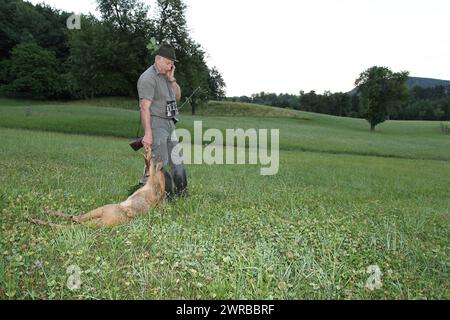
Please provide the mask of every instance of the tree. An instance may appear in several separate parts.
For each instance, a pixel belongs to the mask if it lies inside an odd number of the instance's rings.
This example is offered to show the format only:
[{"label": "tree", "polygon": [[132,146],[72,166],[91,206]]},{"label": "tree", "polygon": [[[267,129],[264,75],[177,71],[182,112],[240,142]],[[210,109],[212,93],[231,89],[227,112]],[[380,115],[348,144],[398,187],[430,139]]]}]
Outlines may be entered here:
[{"label": "tree", "polygon": [[115,44],[110,53],[111,58],[105,57],[105,62],[110,62],[108,72],[118,72],[122,75],[120,78],[125,80],[125,94],[137,97],[136,82],[140,74],[152,63],[151,58],[151,54],[146,48],[147,44],[156,31],[154,22],[147,17],[149,6],[138,0],[97,0],[98,8],[102,15],[101,25],[110,31],[108,37],[109,42]]},{"label": "tree", "polygon": [[157,0],[158,12],[156,30],[156,40],[161,43],[166,42],[172,43],[179,46],[177,49],[181,49],[189,38],[187,29],[187,25],[185,17],[186,5],[180,0]]},{"label": "tree", "polygon": [[[150,52],[146,46],[153,37],[158,45],[166,41],[174,45],[178,59],[176,77],[182,88],[183,97],[189,96],[196,88],[201,87],[190,103],[195,111],[195,105],[201,103],[211,97],[220,98],[223,94],[224,83],[217,69],[210,70],[205,62],[205,51],[194,41],[190,38],[185,17],[186,6],[182,0],[158,0],[156,4],[158,14],[150,19],[147,7],[142,0],[96,0],[102,17],[98,19],[91,15],[82,15],[81,20],[81,30],[68,30],[65,23],[69,13],[55,9],[44,4],[33,5],[22,0],[0,0],[0,86],[3,91],[13,94],[12,89],[18,88],[17,94],[26,94],[33,97],[58,98],[91,98],[97,96],[128,96],[137,97],[136,82],[140,74],[154,62],[154,52]],[[19,57],[27,53],[38,63],[35,71],[26,60],[22,65],[16,63]],[[39,87],[38,83],[46,83],[32,80],[39,78],[37,70],[49,74],[48,85],[46,89]],[[19,48],[13,62],[11,58],[13,48],[20,44],[34,44],[34,48]],[[53,79],[58,79],[55,86]],[[23,91],[26,86],[29,91]]]},{"label": "tree", "polygon": [[17,26],[15,26],[14,19],[10,18],[16,16],[16,12],[17,10],[15,2],[10,0],[0,0],[0,60],[8,58],[10,54],[10,50],[14,47],[17,42],[18,35],[17,32]]},{"label": "tree", "polygon": [[355,82],[360,97],[363,110],[363,115],[370,124],[370,130],[374,131],[376,125],[383,122],[388,119],[390,112],[399,106],[402,101],[406,101],[408,97],[408,90],[406,84],[409,72],[404,71],[397,73],[392,72],[389,68],[383,67],[373,66],[360,74],[359,78]]},{"label": "tree", "polygon": [[220,100],[224,98],[225,97],[225,93],[224,89],[226,85],[220,73],[217,69],[218,68],[213,67],[209,72],[208,82],[209,90],[209,98],[215,100]]},{"label": "tree", "polygon": [[11,52],[11,58],[5,62],[3,60],[2,65],[5,69],[2,74],[6,83],[1,89],[6,94],[12,96],[26,97],[36,99],[44,99],[57,97],[62,89],[60,73],[58,69],[59,64],[53,51],[47,50],[34,43],[23,43],[14,47]]},{"label": "tree", "polygon": [[352,95],[351,96],[351,107],[348,116],[355,118],[359,118],[360,116],[360,101],[358,95],[354,94]]},{"label": "tree", "polygon": [[70,42],[71,54],[69,59],[70,73],[70,77],[73,81],[73,90],[72,95],[84,98],[92,98],[96,96],[121,95],[125,95],[129,93],[130,84],[118,66],[122,64],[122,56],[117,55],[117,51],[120,46],[120,42],[116,41],[112,30],[92,16],[81,16],[81,22],[82,28],[71,33],[70,38]]},{"label": "tree", "polygon": [[310,92],[305,94],[303,93],[300,97],[300,102],[301,110],[305,111],[318,112],[319,112],[319,107],[318,109],[319,103],[319,98],[315,91],[311,90]]},{"label": "tree", "polygon": [[119,30],[126,34],[133,34],[137,32],[148,32],[151,30],[146,30],[146,27],[151,27],[151,23],[147,16],[147,14],[149,7],[139,0],[97,0],[97,8],[101,13],[103,21],[111,25],[115,30]]},{"label": "tree", "polygon": [[351,103],[351,96],[346,93],[338,92],[340,93],[336,93],[332,94],[331,99],[332,97],[332,103],[334,107],[334,111],[333,114],[339,116],[348,116],[350,112],[352,104]]},{"label": "tree", "polygon": [[69,52],[67,45],[67,35],[68,31],[65,27],[65,23],[69,13],[54,9],[47,5],[43,4],[38,4],[34,6],[30,3],[17,0],[0,0],[0,59],[5,58],[9,58],[12,48],[18,44],[24,42],[34,42],[43,48],[54,51],[58,60],[63,61],[67,58]]},{"label": "tree", "polygon": [[[49,98],[56,98],[67,97],[65,85],[64,64],[69,56],[68,39],[68,31],[66,27],[66,19],[71,14],[53,8],[44,4],[38,4],[34,6],[30,3],[19,0],[0,0],[0,83],[2,90],[8,95]],[[39,64],[36,69],[30,68],[30,64],[26,59],[24,64],[17,64],[19,57],[30,54],[32,59],[39,60]],[[41,76],[39,72],[48,73],[52,78],[37,81]],[[16,54],[14,61],[10,59],[14,48],[16,48]],[[49,83],[49,88],[41,88],[39,83]],[[58,78],[58,83],[54,85],[53,78]],[[26,86],[28,91],[23,91]],[[55,70],[57,75],[52,74]],[[13,92],[14,88],[19,91]]]}]

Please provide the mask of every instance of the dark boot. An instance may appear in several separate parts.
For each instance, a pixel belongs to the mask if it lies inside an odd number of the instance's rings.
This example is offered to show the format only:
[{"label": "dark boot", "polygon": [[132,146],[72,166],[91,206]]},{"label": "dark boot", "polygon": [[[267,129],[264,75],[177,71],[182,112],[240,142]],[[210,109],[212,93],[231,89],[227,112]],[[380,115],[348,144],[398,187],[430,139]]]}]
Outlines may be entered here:
[{"label": "dark boot", "polygon": [[173,189],[172,178],[170,174],[163,168],[162,170],[165,178],[165,188],[166,196],[169,200],[173,198]]},{"label": "dark boot", "polygon": [[174,186],[174,191],[177,196],[186,196],[188,195],[187,190],[187,179],[186,172],[184,166],[184,164],[179,164],[181,165],[176,165],[172,166],[172,172],[175,188]]}]

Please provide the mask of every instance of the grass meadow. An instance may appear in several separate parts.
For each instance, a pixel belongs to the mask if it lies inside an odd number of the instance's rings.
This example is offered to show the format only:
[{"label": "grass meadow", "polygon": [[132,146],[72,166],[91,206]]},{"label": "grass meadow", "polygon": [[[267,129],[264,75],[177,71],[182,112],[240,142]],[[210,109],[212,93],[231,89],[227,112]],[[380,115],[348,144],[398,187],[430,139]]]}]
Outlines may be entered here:
[{"label": "grass meadow", "polygon": [[[72,224],[51,216],[52,221],[69,224],[68,228],[51,228],[33,225],[25,219],[30,216],[46,219],[45,208],[81,214],[101,205],[123,201],[135,188],[143,167],[142,156],[127,145],[137,130],[139,115],[134,101],[110,98],[81,102],[36,102],[0,98],[0,299],[448,299],[449,285],[448,257],[450,198],[450,136],[442,133],[438,122],[422,121],[386,121],[371,133],[366,120],[345,118],[260,106],[219,102],[211,102],[192,117],[187,111],[180,116],[179,127],[192,130],[194,121],[202,119],[205,128],[276,128],[280,129],[280,163],[277,175],[260,176],[260,165],[187,165],[190,197],[168,202],[125,225],[100,229]],[[379,286],[372,291],[366,285],[372,275],[366,269],[372,265],[378,266],[381,272]],[[79,287],[69,290],[73,275],[69,266],[78,267]]]}]

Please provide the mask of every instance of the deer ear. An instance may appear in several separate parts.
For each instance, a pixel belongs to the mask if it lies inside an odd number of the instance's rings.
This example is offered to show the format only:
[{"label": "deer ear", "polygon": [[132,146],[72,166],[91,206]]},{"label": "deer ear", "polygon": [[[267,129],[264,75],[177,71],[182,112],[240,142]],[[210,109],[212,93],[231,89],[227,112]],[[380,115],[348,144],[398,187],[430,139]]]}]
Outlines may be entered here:
[{"label": "deer ear", "polygon": [[156,166],[156,170],[159,171],[161,170],[163,166],[163,162],[161,161],[159,161]]}]

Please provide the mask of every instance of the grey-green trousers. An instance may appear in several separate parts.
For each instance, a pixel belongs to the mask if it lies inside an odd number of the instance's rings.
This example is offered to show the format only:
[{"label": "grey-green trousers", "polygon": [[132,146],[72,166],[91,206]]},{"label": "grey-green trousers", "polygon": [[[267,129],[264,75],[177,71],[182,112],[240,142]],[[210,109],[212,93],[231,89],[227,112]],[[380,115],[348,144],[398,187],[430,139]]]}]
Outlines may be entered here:
[{"label": "grey-green trousers", "polygon": [[[176,128],[174,122],[170,119],[163,118],[152,115],[151,120],[152,135],[153,139],[152,148],[153,162],[156,163],[162,161],[164,166],[163,171],[165,176],[166,192],[168,196],[185,194],[187,191],[187,178],[185,168],[180,153],[180,146],[175,131]],[[141,183],[147,181],[145,176],[141,179]],[[170,165],[170,174],[167,167],[168,167]]]}]

